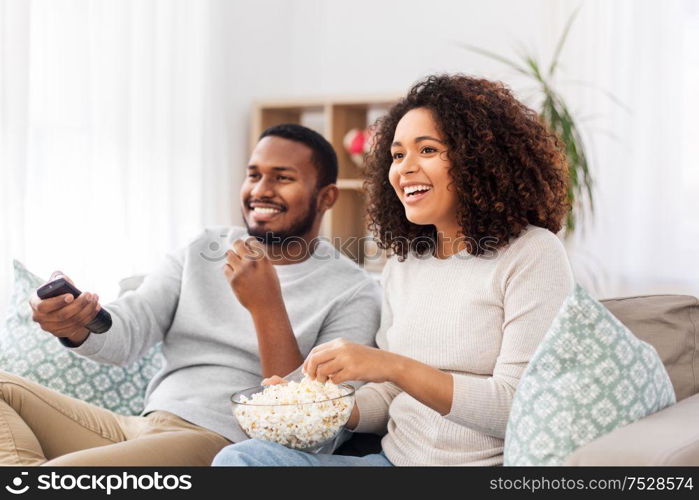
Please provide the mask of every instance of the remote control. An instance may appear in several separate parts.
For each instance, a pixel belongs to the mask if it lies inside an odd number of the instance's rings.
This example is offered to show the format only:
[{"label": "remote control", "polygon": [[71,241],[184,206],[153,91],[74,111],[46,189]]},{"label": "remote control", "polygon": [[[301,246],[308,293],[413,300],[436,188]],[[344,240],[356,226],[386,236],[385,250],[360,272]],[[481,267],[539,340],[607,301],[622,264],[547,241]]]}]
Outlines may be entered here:
[{"label": "remote control", "polygon": [[[64,278],[59,278],[42,286],[37,290],[37,294],[40,299],[47,299],[69,293],[76,299],[82,292]],[[102,308],[98,312],[95,318],[85,326],[93,333],[100,334],[109,330],[112,325],[112,320],[111,316],[106,310]]]}]

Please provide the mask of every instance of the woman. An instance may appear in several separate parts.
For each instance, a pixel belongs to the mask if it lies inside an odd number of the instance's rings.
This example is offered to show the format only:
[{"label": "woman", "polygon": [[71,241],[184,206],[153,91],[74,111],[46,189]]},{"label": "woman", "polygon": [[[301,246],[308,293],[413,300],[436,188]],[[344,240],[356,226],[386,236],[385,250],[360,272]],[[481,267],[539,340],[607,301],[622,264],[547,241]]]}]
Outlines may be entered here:
[{"label": "woman", "polygon": [[461,75],[437,75],[420,82],[377,125],[376,142],[367,163],[371,226],[382,246],[398,257],[389,260],[383,272],[384,298],[376,349],[338,339],[314,348],[303,365],[310,377],[341,383],[352,379],[369,382],[357,391],[356,404],[347,427],[358,432],[385,433],[381,454],[357,457],[308,454],[254,439],[225,448],[214,461],[214,465],[497,465],[503,462],[503,445],[510,407],[519,379],[566,296],[572,291],[573,279],[564,249],[556,235],[567,212],[567,165],[558,139],[545,128],[535,113],[517,101],[503,84]]}]

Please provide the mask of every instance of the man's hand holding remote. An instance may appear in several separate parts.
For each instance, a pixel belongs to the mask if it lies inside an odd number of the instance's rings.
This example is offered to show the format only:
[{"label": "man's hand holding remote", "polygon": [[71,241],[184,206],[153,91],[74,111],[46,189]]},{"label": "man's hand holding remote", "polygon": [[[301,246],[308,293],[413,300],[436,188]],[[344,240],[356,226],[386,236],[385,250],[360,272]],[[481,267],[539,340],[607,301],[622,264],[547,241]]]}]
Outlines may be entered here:
[{"label": "man's hand holding remote", "polygon": [[[69,293],[41,300],[35,292],[29,302],[33,312],[32,319],[39,324],[41,328],[57,337],[67,339],[71,345],[76,347],[82,344],[91,333],[86,327],[95,317],[101,308],[99,304],[99,297],[94,293],[83,292],[76,299]],[[53,273],[49,281],[62,277],[72,284],[71,280],[59,271]]]}]

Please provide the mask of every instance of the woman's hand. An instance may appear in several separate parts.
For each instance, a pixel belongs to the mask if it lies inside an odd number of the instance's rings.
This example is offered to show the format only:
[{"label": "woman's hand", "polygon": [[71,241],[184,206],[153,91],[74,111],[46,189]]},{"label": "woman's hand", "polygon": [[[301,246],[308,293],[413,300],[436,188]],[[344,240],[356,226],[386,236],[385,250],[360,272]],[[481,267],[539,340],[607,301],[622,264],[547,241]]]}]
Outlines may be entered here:
[{"label": "woman's hand", "polygon": [[314,348],[304,362],[303,371],[311,378],[324,382],[328,379],[337,384],[350,380],[373,382],[379,382],[392,381],[400,369],[403,357],[387,351],[351,342],[344,339],[337,339]]},{"label": "woman's hand", "polygon": [[[313,348],[303,365],[304,373],[323,382],[329,379],[336,384],[351,380],[382,383],[391,382],[422,403],[443,415],[450,413],[453,395],[453,378],[451,374],[440,370],[410,358],[384,350],[350,342],[341,338]],[[359,416],[359,411],[356,405],[347,426],[351,429],[356,426]]]},{"label": "woman's hand", "polygon": [[274,375],[268,378],[264,378],[261,383],[262,386],[284,384],[288,383],[288,381],[281,377],[277,375]]}]

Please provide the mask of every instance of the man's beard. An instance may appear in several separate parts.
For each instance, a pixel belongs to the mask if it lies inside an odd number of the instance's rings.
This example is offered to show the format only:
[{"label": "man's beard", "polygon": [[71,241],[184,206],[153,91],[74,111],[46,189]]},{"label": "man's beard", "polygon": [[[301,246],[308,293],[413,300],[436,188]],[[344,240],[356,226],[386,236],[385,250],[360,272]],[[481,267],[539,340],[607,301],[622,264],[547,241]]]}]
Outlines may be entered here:
[{"label": "man's beard", "polygon": [[288,228],[276,231],[272,231],[261,228],[251,228],[245,216],[243,218],[248,234],[254,237],[264,244],[273,245],[278,245],[291,238],[298,238],[306,235],[312,228],[315,222],[317,211],[316,205],[317,197],[314,196],[310,201],[309,206],[304,216],[298,219]]}]

